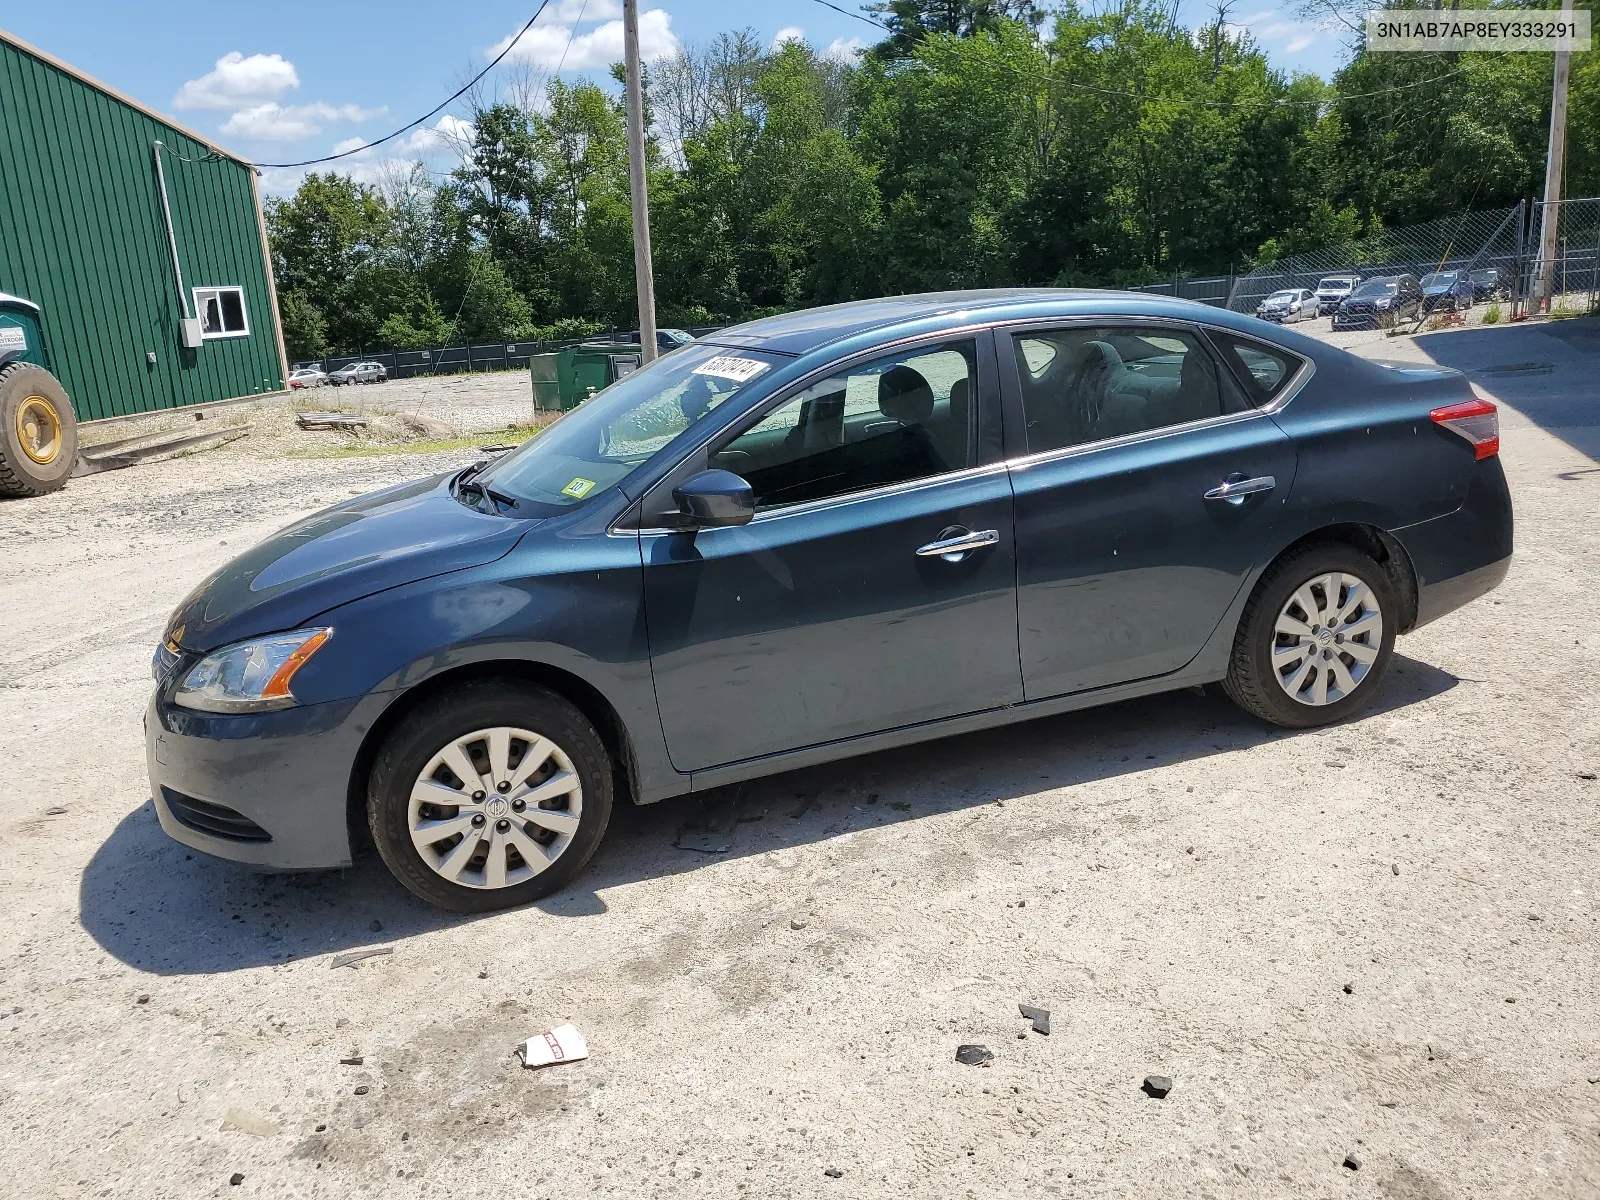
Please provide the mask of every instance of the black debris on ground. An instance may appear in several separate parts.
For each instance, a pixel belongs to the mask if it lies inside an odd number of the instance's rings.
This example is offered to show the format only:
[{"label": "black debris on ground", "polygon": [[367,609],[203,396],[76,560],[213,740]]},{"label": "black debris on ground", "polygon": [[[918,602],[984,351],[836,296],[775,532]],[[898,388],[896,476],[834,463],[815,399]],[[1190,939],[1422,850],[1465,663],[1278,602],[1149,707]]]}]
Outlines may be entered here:
[{"label": "black debris on ground", "polygon": [[245,1177],[243,1173],[237,1172],[230,1176],[229,1182],[230,1186],[238,1186],[242,1184]]},{"label": "black debris on ground", "polygon": [[824,1169],[824,1175],[830,1178],[842,1178],[844,1174],[843,1170],[833,1166]]},{"label": "black debris on ground", "polygon": [[340,1064],[348,1066],[361,1066],[364,1062],[364,1057],[359,1055],[349,1057],[340,1059]]},{"label": "black debris on ground", "polygon": [[1048,1036],[1050,1032],[1050,1010],[1035,1007],[1024,1004],[1019,1004],[1019,1010],[1022,1017],[1032,1022],[1034,1032]]},{"label": "black debris on ground", "polygon": [[354,1090],[354,1094],[360,1096],[368,1095],[369,1087],[366,1085],[359,1085]]},{"label": "black debris on ground", "polygon": [[382,921],[375,919],[369,923],[369,930],[373,932],[380,932],[383,928]]},{"label": "black debris on ground", "polygon": [[1391,866],[1392,873],[1395,877],[1400,875],[1400,869],[1397,863],[1392,863]]},{"label": "black debris on ground", "polygon": [[46,810],[46,815],[54,816],[61,815],[65,815],[68,811],[67,807],[55,806]]},{"label": "black debris on ground", "polygon": [[136,999],[136,1003],[140,1005],[144,1005],[149,1003],[151,996],[147,994],[140,994]]},{"label": "black debris on ground", "polygon": [[797,931],[805,929],[808,924],[808,920],[797,917],[790,920],[790,928]]},{"label": "black debris on ground", "polygon": [[1152,1074],[1145,1077],[1140,1090],[1150,1098],[1164,1099],[1171,1090],[1173,1085],[1170,1077]]},{"label": "black debris on ground", "polygon": [[1353,984],[1347,983],[1342,986],[1342,990],[1344,994],[1349,995],[1354,993],[1354,989]]},{"label": "black debris on ground", "polygon": [[1351,1152],[1346,1155],[1343,1160],[1342,1166],[1352,1171],[1359,1171],[1362,1165],[1362,1161],[1355,1153]]},{"label": "black debris on ground", "polygon": [[971,1066],[987,1066],[994,1060],[994,1054],[987,1047],[977,1044],[963,1044],[958,1046],[954,1057],[958,1063]]}]

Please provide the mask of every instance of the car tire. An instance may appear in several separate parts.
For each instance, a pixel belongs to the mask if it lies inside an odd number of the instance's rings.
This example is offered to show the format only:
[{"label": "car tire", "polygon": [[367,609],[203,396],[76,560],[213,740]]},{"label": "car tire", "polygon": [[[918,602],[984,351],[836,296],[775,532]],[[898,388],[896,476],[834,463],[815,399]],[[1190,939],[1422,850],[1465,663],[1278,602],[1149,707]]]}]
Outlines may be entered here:
[{"label": "car tire", "polygon": [[50,372],[32,363],[13,361],[0,368],[0,497],[37,497],[57,490],[65,484],[77,462],[78,438],[76,414],[67,392]]},{"label": "car tire", "polygon": [[[390,731],[374,759],[367,790],[367,819],[379,854],[396,878],[415,895],[439,907],[462,913],[485,912],[525,904],[562,889],[584,869],[603,837],[611,814],[613,766],[600,735],[576,707],[547,689],[515,681],[488,680],[469,683],[421,703]],[[465,768],[494,770],[487,738],[473,740],[475,733],[527,734],[541,738],[551,748],[530,780],[491,792],[487,786],[474,793],[442,758],[448,756]],[[505,758],[513,778],[534,743],[511,736]],[[528,790],[565,781],[568,790],[513,810]],[[413,801],[417,792],[462,797],[458,805]],[[535,811],[563,818],[562,832],[539,825]],[[546,854],[561,843],[547,863],[534,864],[533,853]],[[569,828],[574,795],[579,798],[576,828]],[[417,840],[429,832],[441,833],[434,843]],[[518,848],[537,843],[526,858]],[[460,856],[469,835],[478,839]],[[565,807],[545,809],[557,799]],[[459,833],[448,828],[465,820]]]},{"label": "car tire", "polygon": [[[1288,728],[1310,728],[1346,720],[1366,705],[1376,690],[1391,658],[1399,614],[1394,588],[1382,567],[1360,550],[1338,543],[1314,543],[1289,552],[1272,565],[1259,580],[1241,616],[1223,689],[1242,709],[1269,723]],[[1329,582],[1339,593],[1329,610]],[[1307,626],[1311,632],[1295,633],[1296,626]],[[1336,622],[1324,622],[1331,610]]]}]

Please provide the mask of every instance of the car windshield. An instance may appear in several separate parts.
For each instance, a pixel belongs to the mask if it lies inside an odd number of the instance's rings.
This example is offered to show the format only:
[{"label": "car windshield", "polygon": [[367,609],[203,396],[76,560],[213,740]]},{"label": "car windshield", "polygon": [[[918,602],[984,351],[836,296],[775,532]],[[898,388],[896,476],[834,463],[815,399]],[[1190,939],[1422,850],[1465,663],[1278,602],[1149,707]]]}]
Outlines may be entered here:
[{"label": "car windshield", "polygon": [[1352,288],[1354,281],[1347,277],[1329,277],[1319,282],[1319,290],[1340,290]]},{"label": "car windshield", "polygon": [[1352,292],[1352,298],[1383,296],[1396,294],[1396,284],[1394,280],[1385,279],[1383,280],[1371,280],[1363,284]]},{"label": "car windshield", "polygon": [[1280,301],[1285,302],[1292,301],[1299,298],[1299,292],[1294,290],[1283,290],[1274,293],[1268,297],[1269,301]]},{"label": "car windshield", "polygon": [[518,449],[495,461],[474,480],[518,502],[517,516],[549,516],[619,483],[697,421],[785,360],[780,356],[695,342],[630,374],[598,393]]},{"label": "car windshield", "polygon": [[1457,282],[1458,276],[1456,272],[1447,272],[1443,273],[1432,273],[1423,277],[1421,284],[1424,288],[1439,287],[1449,287]]},{"label": "car windshield", "polygon": [[1490,268],[1474,271],[1469,275],[1469,279],[1474,282],[1482,282],[1491,281],[1497,278],[1498,270]]}]

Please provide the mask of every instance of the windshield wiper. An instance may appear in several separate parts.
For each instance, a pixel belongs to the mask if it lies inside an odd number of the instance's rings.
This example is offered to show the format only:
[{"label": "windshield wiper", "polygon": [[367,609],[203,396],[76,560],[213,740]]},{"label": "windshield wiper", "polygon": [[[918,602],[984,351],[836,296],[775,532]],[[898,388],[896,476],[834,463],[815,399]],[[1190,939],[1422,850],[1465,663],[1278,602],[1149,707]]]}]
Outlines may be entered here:
[{"label": "windshield wiper", "polygon": [[498,490],[469,478],[463,478],[457,482],[457,493],[472,492],[489,499],[496,504],[512,508],[519,507],[519,500]]}]

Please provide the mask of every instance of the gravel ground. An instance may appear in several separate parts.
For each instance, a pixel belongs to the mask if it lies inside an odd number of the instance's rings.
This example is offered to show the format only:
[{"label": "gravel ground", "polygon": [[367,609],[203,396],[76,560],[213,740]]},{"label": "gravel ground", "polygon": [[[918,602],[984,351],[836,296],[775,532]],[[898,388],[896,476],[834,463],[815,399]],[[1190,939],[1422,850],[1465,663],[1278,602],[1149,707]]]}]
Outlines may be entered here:
[{"label": "gravel ground", "polygon": [[[1459,362],[1504,403],[1504,458],[1519,508],[1519,557],[1500,591],[1402,641],[1373,712],[1350,725],[1294,735],[1253,724],[1214,691],[1177,693],[805,771],[750,786],[728,854],[674,849],[680,824],[727,813],[730,795],[618,812],[608,841],[578,887],[532,908],[473,919],[443,916],[410,899],[370,857],[345,873],[265,878],[190,854],[161,835],[147,800],[140,727],[151,649],[173,604],[221,560],[319,504],[464,461],[472,453],[290,459],[268,441],[76,481],[54,497],[0,504],[0,764],[5,764],[0,992],[0,1192],[20,1196],[890,1197],[1191,1196],[1594,1197],[1600,1187],[1600,1012],[1595,966],[1600,643],[1585,612],[1600,568],[1600,330],[1566,322],[1378,341],[1383,355]],[[590,1060],[531,1073],[512,1057],[518,1040],[569,1019],[589,1038]],[[503,381],[480,377],[450,393],[456,411],[513,420],[514,397],[473,399]],[[1051,1034],[1028,1033],[1018,1002],[1052,1009]],[[376,946],[394,953],[334,970],[331,954]],[[957,1064],[960,1043],[988,1045],[991,1067]],[[1165,1101],[1140,1094],[1148,1073],[1173,1077]]]}]

